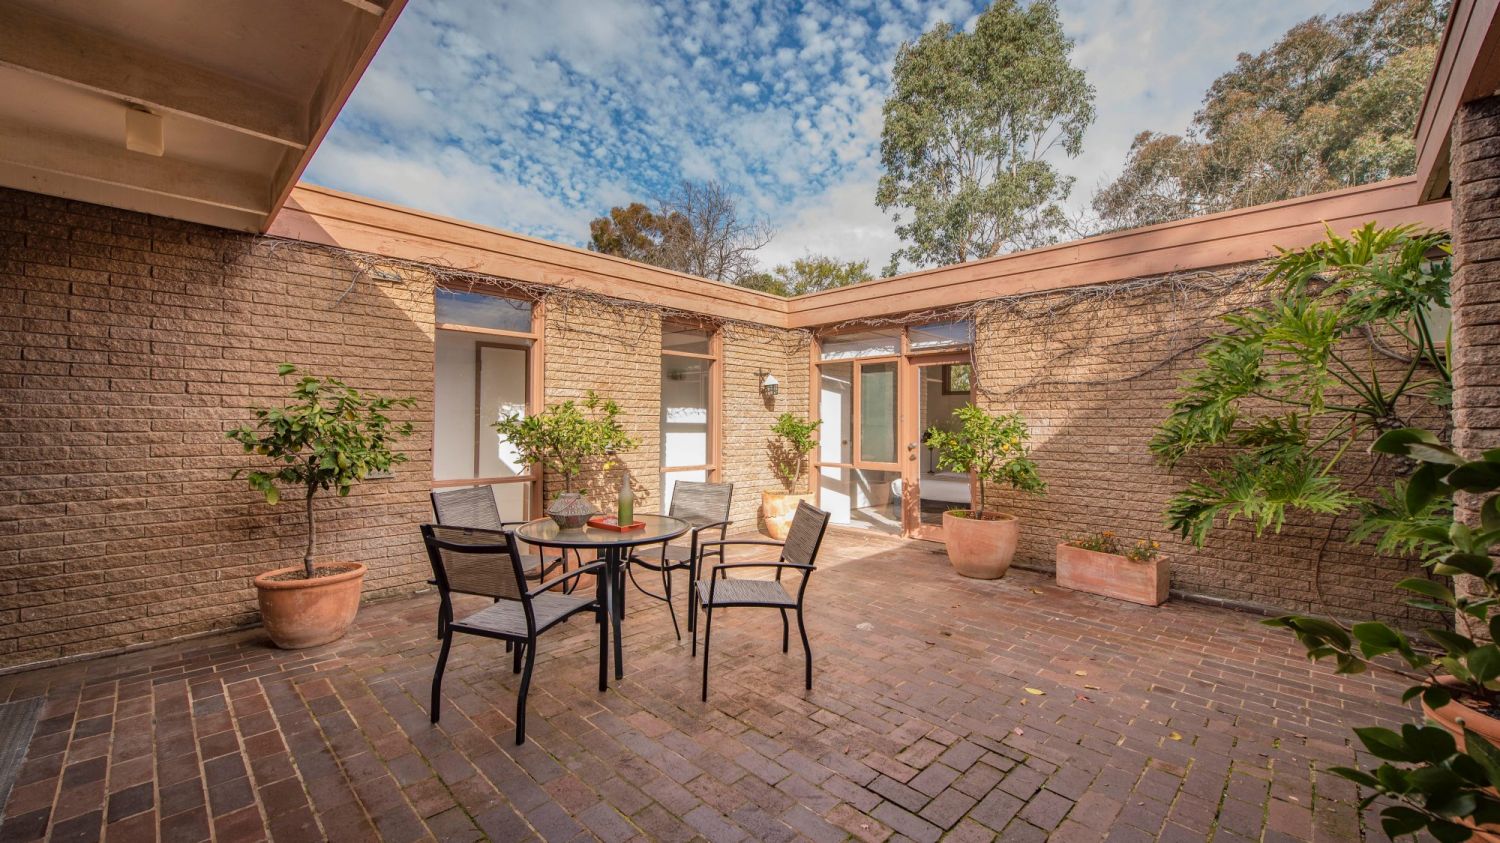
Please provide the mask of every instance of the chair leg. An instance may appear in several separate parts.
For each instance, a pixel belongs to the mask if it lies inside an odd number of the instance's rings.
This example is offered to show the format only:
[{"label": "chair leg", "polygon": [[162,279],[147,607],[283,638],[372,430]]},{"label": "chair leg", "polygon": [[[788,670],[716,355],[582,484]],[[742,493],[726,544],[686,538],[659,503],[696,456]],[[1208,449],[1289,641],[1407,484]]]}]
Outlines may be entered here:
[{"label": "chair leg", "polygon": [[812,653],[803,617],[801,606],[799,604],[796,611],[799,630],[805,652],[805,688],[810,691],[812,687]]},{"label": "chair leg", "polygon": [[441,683],[452,640],[451,631],[443,636],[442,643],[435,669],[432,683],[431,696],[430,719],[433,724],[438,724],[440,716]]},{"label": "chair leg", "polygon": [[708,690],[709,648],[710,643],[712,610],[711,606],[704,606],[704,656],[702,678],[701,701],[706,702]]},{"label": "chair leg", "polygon": [[522,658],[524,651],[531,649],[527,644],[517,642],[513,649],[513,673],[520,673],[522,666]]},{"label": "chair leg", "polygon": [[444,637],[445,627],[445,619],[440,608],[437,619],[437,632],[436,637],[441,640]]},{"label": "chair leg", "polygon": [[687,612],[687,627],[690,635],[696,633],[697,599],[696,585],[698,574],[697,559],[690,559],[688,565],[688,578],[689,600]]},{"label": "chair leg", "polygon": [[789,653],[789,625],[786,611],[783,607],[780,611],[783,628],[783,653]]},{"label": "chair leg", "polygon": [[608,689],[609,642],[608,631],[609,625],[604,615],[604,609],[601,601],[600,607],[596,612],[596,622],[599,627],[599,689],[602,693]]},{"label": "chair leg", "polygon": [[516,746],[525,743],[526,706],[527,697],[534,666],[536,642],[533,638],[523,646],[518,646],[518,651],[524,648],[525,652],[525,663],[518,695],[516,723]]},{"label": "chair leg", "polygon": [[665,602],[670,614],[674,628],[674,633],[679,643],[681,639],[681,633],[675,613],[675,608],[672,602],[672,588],[671,571],[664,566],[661,573],[663,580]]}]

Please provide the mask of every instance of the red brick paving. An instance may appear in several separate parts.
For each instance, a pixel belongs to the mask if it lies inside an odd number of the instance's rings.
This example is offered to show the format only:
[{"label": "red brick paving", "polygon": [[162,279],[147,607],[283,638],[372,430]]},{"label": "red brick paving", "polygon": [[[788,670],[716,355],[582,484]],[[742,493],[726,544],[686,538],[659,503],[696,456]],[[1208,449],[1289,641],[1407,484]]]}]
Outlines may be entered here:
[{"label": "red brick paving", "polygon": [[0,700],[46,695],[36,736],[4,814],[2,840],[469,840],[473,839],[948,840],[1349,840],[1382,839],[1351,786],[1322,769],[1355,761],[1350,725],[1399,722],[1410,714],[1393,703],[1395,686],[1370,677],[1339,677],[1305,662],[1296,643],[1241,613],[1177,603],[1151,609],[1063,591],[1041,576],[1017,571],[998,583],[962,580],[926,545],[834,532],[809,590],[809,622],[816,660],[815,690],[803,693],[801,654],[780,654],[776,612],[727,611],[716,619],[710,703],[697,700],[697,664],[675,639],[661,604],[635,598],[626,625],[626,678],[602,695],[595,690],[595,630],[584,617],[544,637],[533,684],[528,744],[513,746],[512,719],[516,680],[500,643],[460,638],[450,660],[442,726],[430,726],[425,703],[436,650],[433,595],[367,606],[345,641],[300,653],[273,650],[254,630],[0,678]]}]

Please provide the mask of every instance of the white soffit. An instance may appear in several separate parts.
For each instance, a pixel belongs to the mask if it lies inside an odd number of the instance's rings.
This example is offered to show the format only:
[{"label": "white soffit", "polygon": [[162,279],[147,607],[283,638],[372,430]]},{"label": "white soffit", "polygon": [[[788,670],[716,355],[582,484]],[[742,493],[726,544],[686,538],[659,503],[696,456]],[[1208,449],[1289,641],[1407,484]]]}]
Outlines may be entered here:
[{"label": "white soffit", "polygon": [[[248,231],[265,230],[405,3],[399,0],[0,0],[0,185]],[[133,119],[136,152],[126,148],[127,112],[150,111]],[[162,155],[151,154],[158,125]]]}]

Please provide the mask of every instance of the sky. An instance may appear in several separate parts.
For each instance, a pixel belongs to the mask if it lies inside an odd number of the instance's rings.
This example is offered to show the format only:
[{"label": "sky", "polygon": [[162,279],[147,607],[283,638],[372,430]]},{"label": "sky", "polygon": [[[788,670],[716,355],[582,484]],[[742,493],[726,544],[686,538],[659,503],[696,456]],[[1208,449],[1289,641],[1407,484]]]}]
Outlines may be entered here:
[{"label": "sky", "polygon": [[[766,268],[812,253],[868,262],[877,275],[899,244],[893,219],[875,205],[882,106],[898,46],[943,20],[967,29],[987,3],[970,0],[865,0],[789,3],[748,0],[532,0],[411,0],[316,154],[305,177],[312,183],[571,245],[587,245],[589,221],[614,206],[661,197],[681,180],[719,180],[736,195],[743,209],[770,222],[778,233],[756,256]],[[1367,5],[1361,0],[1059,0],[1064,30],[1075,43],[1073,56],[1096,89],[1097,116],[1078,157],[1054,162],[1076,180],[1069,203],[1078,210],[1121,169],[1131,140],[1140,130],[1182,131],[1212,80],[1232,66],[1237,53],[1267,48],[1290,26],[1315,14],[1338,14]]]}]

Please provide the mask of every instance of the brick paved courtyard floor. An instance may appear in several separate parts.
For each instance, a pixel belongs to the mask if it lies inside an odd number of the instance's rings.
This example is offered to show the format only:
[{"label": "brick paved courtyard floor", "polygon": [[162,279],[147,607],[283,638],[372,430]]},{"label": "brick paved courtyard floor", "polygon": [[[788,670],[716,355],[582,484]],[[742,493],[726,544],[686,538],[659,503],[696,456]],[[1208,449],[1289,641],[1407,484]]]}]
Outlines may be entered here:
[{"label": "brick paved courtyard floor", "polygon": [[836,531],[808,590],[816,689],[803,692],[801,653],[781,654],[776,612],[737,609],[717,617],[710,702],[699,703],[697,667],[658,603],[635,598],[625,625],[626,677],[602,695],[596,691],[595,628],[583,616],[543,637],[533,683],[527,745],[513,746],[514,677],[501,642],[460,637],[449,664],[442,725],[430,726],[425,702],[436,653],[433,594],[366,606],[346,640],[294,653],[272,650],[256,630],[0,678],[0,699],[46,696],[38,731],[4,814],[3,840],[288,840],[754,839],[1153,840],[1382,840],[1372,816],[1360,817],[1354,787],[1321,771],[1354,760],[1349,726],[1402,721],[1390,684],[1309,665],[1294,642],[1248,615],[1181,602],[1154,610],[1063,591],[1042,576],[1019,571],[996,583],[961,580],[928,545]]}]

